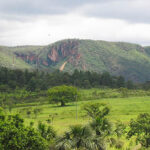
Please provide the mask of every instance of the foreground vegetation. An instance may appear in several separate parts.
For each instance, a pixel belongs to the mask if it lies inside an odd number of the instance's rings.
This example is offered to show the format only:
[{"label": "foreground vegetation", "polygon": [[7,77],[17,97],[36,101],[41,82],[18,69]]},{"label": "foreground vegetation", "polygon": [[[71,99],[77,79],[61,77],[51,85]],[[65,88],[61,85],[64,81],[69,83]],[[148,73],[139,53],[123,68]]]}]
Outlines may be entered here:
[{"label": "foreground vegetation", "polygon": [[[85,105],[102,103],[107,105],[110,111],[107,117],[111,123],[113,127],[113,131],[115,130],[114,128],[118,122],[122,122],[126,126],[128,126],[131,119],[136,119],[139,114],[144,113],[150,113],[150,101],[149,92],[140,90],[138,91],[129,90],[126,96],[121,94],[121,92],[117,92],[120,90],[115,90],[107,89],[103,90],[97,89],[91,89],[89,90],[80,90],[82,100],[77,102],[70,102],[64,107],[62,107],[58,104],[49,104],[49,99],[44,99],[47,97],[40,97],[40,101],[36,101],[24,103],[20,103],[15,105],[10,109],[9,107],[4,107],[5,114],[10,115],[17,114],[19,113],[21,117],[25,119],[25,126],[28,127],[32,124],[32,126],[37,130],[40,122],[41,122],[47,126],[53,127],[57,134],[61,137],[62,137],[66,131],[66,134],[69,133],[74,129],[72,127],[70,130],[70,126],[77,128],[76,130],[82,131],[87,124],[92,121],[91,117],[87,114],[85,108],[84,110]],[[127,135],[126,136],[126,132],[118,141],[116,135],[111,135],[111,137],[115,138],[116,144],[122,145],[120,149],[134,148],[137,145],[134,137],[130,139],[126,139]],[[114,146],[110,147],[110,143],[105,145],[111,149],[119,149]],[[120,96],[116,96],[116,92],[118,95]],[[104,92],[105,94],[100,95]],[[128,128],[125,130],[128,131]],[[115,95],[114,97],[111,95]],[[108,95],[109,92],[109,97]]]},{"label": "foreground vegetation", "polygon": [[[35,122],[31,125],[37,130],[40,122],[41,122],[46,125],[46,123],[48,127],[49,125],[53,127],[57,134],[57,135],[61,136],[66,132],[71,133],[69,132],[74,129],[69,130],[70,125],[80,129],[80,130],[84,129],[81,127],[85,125],[92,121],[91,117],[87,114],[85,108],[84,110],[85,105],[94,104],[103,104],[107,104],[108,108],[110,108],[110,112],[107,118],[111,122],[112,122],[113,127],[117,122],[121,122],[126,126],[128,126],[130,121],[133,117],[135,120],[137,116],[142,113],[150,113],[149,106],[150,108],[150,97],[129,97],[127,98],[111,98],[95,100],[93,98],[92,102],[86,101],[81,101],[77,103],[77,105],[78,115],[76,119],[76,103],[70,103],[65,107],[60,107],[59,105],[53,104],[45,104],[33,103],[31,104],[35,106],[29,106],[28,103],[24,106],[23,104],[18,107],[14,107],[11,111],[11,112],[7,109],[3,110],[7,113],[7,115],[19,113],[25,120],[25,127],[30,126],[31,122]],[[131,140],[125,139],[126,135],[123,135],[120,139],[119,145],[121,144],[123,147],[119,149],[133,148],[136,146],[135,139],[135,138],[129,139]],[[108,149],[117,149],[114,147],[112,147]],[[116,138],[116,134],[111,137]],[[37,110],[37,114],[35,113],[36,111],[34,110]]]}]

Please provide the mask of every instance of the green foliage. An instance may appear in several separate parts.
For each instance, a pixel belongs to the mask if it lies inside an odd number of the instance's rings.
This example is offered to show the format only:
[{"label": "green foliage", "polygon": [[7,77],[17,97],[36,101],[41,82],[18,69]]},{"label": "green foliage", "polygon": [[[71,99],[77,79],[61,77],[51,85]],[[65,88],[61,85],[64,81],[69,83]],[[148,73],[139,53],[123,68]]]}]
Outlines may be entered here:
[{"label": "green foliage", "polygon": [[143,147],[147,147],[146,148],[150,147],[150,114],[146,113],[142,114],[140,114],[137,118],[136,120],[131,120],[130,123],[130,129],[128,133],[128,136],[129,138],[133,136],[136,136],[136,141],[141,143]]},{"label": "green foliage", "polygon": [[125,79],[121,76],[119,76],[118,79],[117,83],[117,87],[125,87]]},{"label": "green foliage", "polygon": [[35,91],[35,90],[37,86],[36,83],[37,85],[35,78],[31,78],[31,79],[28,85],[27,86],[27,90],[30,91]]},{"label": "green foliage", "polygon": [[129,89],[134,89],[135,87],[135,86],[131,80],[129,80],[128,82],[127,80],[126,87]]},{"label": "green foliage", "polygon": [[67,132],[65,132],[65,134],[57,140],[56,149],[61,150],[79,149],[98,150],[96,149],[105,150],[105,145],[104,141],[100,138],[96,137],[93,133],[93,132],[90,127],[86,126],[76,125],[75,126],[71,126],[69,131]]},{"label": "green foliage", "polygon": [[52,127],[50,126],[47,127],[46,125],[40,122],[39,122],[38,126],[38,130],[42,137],[48,141],[52,141],[56,136],[56,133]]},{"label": "green foliage", "polygon": [[4,47],[0,46],[0,66],[6,67],[12,69],[27,69],[31,70],[33,69],[32,66],[31,66],[22,60],[17,58],[15,54],[11,51],[12,49],[8,47]]},{"label": "green foliage", "polygon": [[0,121],[0,149],[3,150],[13,150],[11,149],[18,150],[27,150],[25,149],[32,150],[44,150],[48,149],[48,145],[46,140],[42,137],[41,136],[37,131],[30,126],[31,127],[25,127],[23,122],[24,122],[18,115],[10,116],[7,117],[1,114]]},{"label": "green foliage", "polygon": [[118,140],[115,145],[116,148],[118,149],[122,149],[124,145],[124,142],[119,140]]},{"label": "green foliage", "polygon": [[91,118],[95,118],[98,117],[102,118],[106,115],[108,115],[109,111],[110,111],[108,107],[107,108],[106,104],[102,103],[87,103],[89,104],[85,104],[83,107],[84,110],[86,111],[87,115],[91,117]]},{"label": "green foliage", "polygon": [[27,113],[28,118],[29,118],[32,112],[32,110],[27,110],[26,115]]},{"label": "green foliage", "polygon": [[61,150],[61,149],[65,150],[70,149],[81,149],[98,150],[96,149],[105,150],[106,148],[106,137],[110,135],[111,129],[111,125],[107,118],[105,117],[108,115],[109,111],[108,106],[107,108],[105,104],[96,103],[94,104],[86,104],[88,105],[84,106],[84,109],[87,113],[92,119],[91,123],[87,126],[76,125],[71,127],[70,131],[65,133],[63,137],[62,137],[58,139],[56,148]]},{"label": "green foliage", "polygon": [[145,47],[145,52],[148,53],[146,54],[150,56],[150,46],[146,46],[148,47]]},{"label": "green foliage", "polygon": [[[83,88],[87,89],[93,87],[100,87],[105,86],[113,88],[125,87],[125,82],[123,77],[117,77],[111,75],[107,72],[105,72],[101,74],[99,73],[86,71],[86,72],[75,70],[73,74],[69,74],[66,72],[55,71],[55,72],[46,74],[37,70],[32,72],[30,72],[27,70],[23,71],[19,70],[12,70],[2,67],[0,67],[0,83],[1,83],[0,87],[0,91],[4,92],[8,92],[12,90],[14,90],[18,88],[23,88],[29,91],[34,92],[32,91],[46,90],[51,87],[61,85],[72,85]],[[118,83],[120,82],[120,78],[123,80],[123,83]],[[130,88],[129,84],[128,85]]]},{"label": "green foliage", "polygon": [[150,90],[140,90],[142,89],[134,90],[128,90],[127,88],[111,89],[106,88],[102,89],[96,89],[95,88],[88,90],[82,89],[81,92],[81,96],[82,100],[89,100],[102,99],[117,98],[135,97],[142,97],[149,96],[150,94]]},{"label": "green foliage", "polygon": [[[103,103],[107,103],[111,106],[111,110],[108,115],[107,115],[102,119],[96,120],[92,118],[87,116],[86,110],[81,109],[85,104],[89,104],[89,101],[78,101],[78,120],[76,120],[75,114],[76,106],[69,103],[69,107],[56,107],[58,105],[45,103],[45,104],[38,103],[34,103],[18,104],[12,108],[11,114],[15,114],[20,111],[23,113],[20,113],[25,120],[25,125],[27,126],[36,127],[35,131],[41,136],[40,131],[37,131],[36,128],[38,129],[38,122],[47,123],[46,120],[50,118],[51,122],[52,121],[50,125],[57,131],[58,135],[61,139],[63,136],[65,131],[70,132],[67,128],[71,125],[82,124],[81,127],[88,126],[92,132],[91,143],[95,143],[100,145],[100,147],[104,147],[111,150],[118,149],[120,148],[115,148],[118,147],[124,146],[120,149],[131,149],[135,147],[135,136],[130,141],[125,139],[124,130],[124,124],[128,125],[129,120],[136,117],[139,112],[150,112],[149,108],[150,104],[149,97],[137,97],[118,98],[107,98],[95,100],[96,99],[91,99],[93,104]],[[93,90],[96,95],[103,89],[91,89],[89,90],[81,90],[81,94],[83,93],[90,96],[93,95],[94,97]],[[129,93],[140,94],[138,95],[144,94],[149,91],[133,90],[128,90]],[[34,118],[34,110],[38,109],[42,109],[42,113],[38,113],[37,118]],[[104,89],[106,94],[116,91],[115,92],[119,91],[118,89],[114,90],[110,89]],[[27,109],[32,110],[30,117],[31,118],[27,118],[26,113]],[[49,144],[52,145],[50,149],[54,149],[55,141],[54,137],[54,142],[50,140]],[[118,122],[116,125],[109,122],[115,122],[119,119],[123,122]],[[5,113],[9,114],[8,109],[9,108],[5,109]],[[34,124],[30,125],[30,122],[34,120]],[[46,133],[47,134],[48,125],[46,125]],[[104,106],[103,106],[98,110],[103,110]],[[110,137],[114,139],[114,141],[110,141]],[[53,122],[50,116],[54,117]],[[79,147],[83,150],[84,148]],[[127,126],[127,131],[129,129]],[[70,138],[74,141],[72,137]],[[93,127],[90,125],[93,124]],[[111,144],[111,147],[108,145]],[[110,126],[110,128],[106,128]],[[131,142],[129,142],[132,141],[132,145]]]},{"label": "green foliage", "polygon": [[78,92],[76,87],[63,85],[61,86],[57,86],[52,88],[48,90],[49,100],[50,98],[50,103],[59,103],[60,101],[61,105],[62,107],[63,105],[64,107],[65,103],[76,101],[79,99],[79,92]]},{"label": "green foliage", "polygon": [[115,132],[118,138],[119,136],[119,138],[127,132],[125,130],[126,128],[125,124],[121,123],[123,122],[118,121],[117,120]]},{"label": "green foliage", "polygon": [[98,117],[94,118],[90,125],[91,125],[92,129],[95,130],[96,135],[101,137],[104,138],[105,138],[111,134],[112,130],[112,125],[110,121],[105,117],[103,118]]},{"label": "green foliage", "polygon": [[129,94],[128,89],[124,88],[120,88],[119,90],[123,98],[124,97],[128,97],[128,92]]},{"label": "green foliage", "polygon": [[42,112],[42,109],[39,108],[35,108],[33,111],[33,112],[35,116],[36,119],[38,117],[36,116]]}]

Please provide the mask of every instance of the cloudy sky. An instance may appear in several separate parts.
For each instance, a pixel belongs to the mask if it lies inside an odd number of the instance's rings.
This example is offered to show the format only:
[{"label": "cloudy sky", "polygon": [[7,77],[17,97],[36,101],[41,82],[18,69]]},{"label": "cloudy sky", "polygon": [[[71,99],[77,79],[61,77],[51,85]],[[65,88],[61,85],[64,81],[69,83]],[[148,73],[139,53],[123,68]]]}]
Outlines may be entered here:
[{"label": "cloudy sky", "polygon": [[69,38],[92,39],[97,40],[118,41],[131,42],[140,44],[145,45],[150,45],[150,0],[0,0],[0,45],[6,45],[10,46],[17,45],[44,45],[49,44],[58,40]]}]

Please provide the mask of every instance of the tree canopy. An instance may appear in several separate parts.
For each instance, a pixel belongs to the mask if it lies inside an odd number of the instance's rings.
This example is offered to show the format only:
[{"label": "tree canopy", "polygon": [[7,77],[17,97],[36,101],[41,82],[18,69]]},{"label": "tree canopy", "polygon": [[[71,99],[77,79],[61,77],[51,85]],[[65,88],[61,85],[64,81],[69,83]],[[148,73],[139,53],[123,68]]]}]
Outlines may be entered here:
[{"label": "tree canopy", "polygon": [[54,139],[56,135],[55,132],[52,127],[48,127],[44,124],[40,123],[38,127],[38,129],[33,128],[30,124],[30,126],[25,126],[24,124],[24,120],[18,115],[8,115],[10,116],[5,115],[4,111],[0,107],[0,150],[48,150],[49,148],[49,142]]},{"label": "tree canopy", "polygon": [[18,150],[44,150],[42,149],[47,150],[48,148],[48,144],[46,140],[41,136],[39,132],[37,132],[34,128],[30,127],[25,127],[23,122],[24,122],[18,115],[10,116],[6,117],[1,110],[0,115],[0,149],[3,150],[13,150],[11,149]]},{"label": "tree canopy", "polygon": [[51,103],[61,103],[61,106],[65,106],[66,103],[70,102],[77,101],[78,98],[79,100],[79,93],[76,87],[63,85],[61,86],[57,86],[52,88],[48,90],[48,94],[50,102]]},{"label": "tree canopy", "polygon": [[15,69],[17,70],[11,70],[7,68],[1,67],[0,68],[0,91],[7,91],[16,89],[17,87],[26,89],[29,91],[34,91],[38,89],[41,90],[46,90],[51,87],[62,85],[68,85],[72,86],[73,85],[82,88],[102,87],[119,88],[121,87],[134,88],[134,84],[130,81],[126,82],[124,78],[122,76],[116,77],[118,76],[113,76],[107,72],[101,73],[92,72],[86,71],[80,71],[76,70],[72,73],[70,74],[66,72],[61,72],[57,70],[53,72],[49,73],[36,70],[31,71],[25,70],[26,71]]}]

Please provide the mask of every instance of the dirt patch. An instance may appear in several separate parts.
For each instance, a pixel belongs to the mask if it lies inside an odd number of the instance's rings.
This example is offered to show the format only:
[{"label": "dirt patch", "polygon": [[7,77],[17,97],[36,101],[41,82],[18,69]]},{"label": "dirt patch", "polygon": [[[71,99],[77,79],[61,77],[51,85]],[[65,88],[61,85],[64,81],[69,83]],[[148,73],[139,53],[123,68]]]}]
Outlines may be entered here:
[{"label": "dirt patch", "polygon": [[59,69],[61,71],[63,71],[66,64],[67,64],[67,60],[66,63],[65,61]]}]

